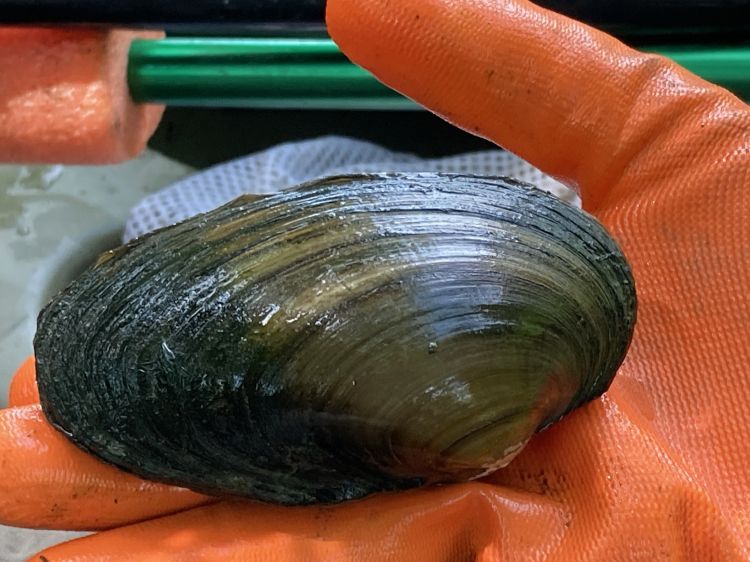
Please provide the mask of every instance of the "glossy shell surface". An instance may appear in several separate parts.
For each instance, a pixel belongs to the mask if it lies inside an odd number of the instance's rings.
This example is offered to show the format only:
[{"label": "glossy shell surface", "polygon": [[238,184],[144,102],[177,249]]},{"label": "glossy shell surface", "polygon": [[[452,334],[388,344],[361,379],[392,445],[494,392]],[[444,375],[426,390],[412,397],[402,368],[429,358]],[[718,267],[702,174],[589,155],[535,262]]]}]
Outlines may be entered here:
[{"label": "glossy shell surface", "polygon": [[605,391],[623,359],[632,335],[636,311],[634,282],[620,249],[593,217],[540,191],[507,179],[433,174],[391,174],[328,178],[267,198],[241,198],[214,211],[144,237],[106,254],[40,313],[35,349],[42,406],[49,420],[76,443],[104,460],[141,476],[215,494],[239,495],[282,504],[337,502],[377,492],[478,477],[508,462],[534,433]]}]

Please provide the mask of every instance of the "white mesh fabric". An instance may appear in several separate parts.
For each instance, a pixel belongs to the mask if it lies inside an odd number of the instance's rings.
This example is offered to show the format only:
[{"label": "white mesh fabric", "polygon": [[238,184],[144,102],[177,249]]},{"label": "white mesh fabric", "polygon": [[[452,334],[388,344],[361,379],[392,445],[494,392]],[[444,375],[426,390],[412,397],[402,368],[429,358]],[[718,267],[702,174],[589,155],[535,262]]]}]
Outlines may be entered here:
[{"label": "white mesh fabric", "polygon": [[532,184],[572,203],[578,204],[577,196],[563,185],[513,154],[497,149],[434,159],[423,159],[410,154],[394,152],[371,143],[344,137],[328,136],[311,140],[286,143],[255,154],[222,164],[180,181],[144,199],[131,211],[123,236],[125,242],[159,228],[173,224],[195,215],[215,208],[245,193],[260,194],[274,193],[313,179],[339,174],[359,172],[439,172],[465,173],[492,176],[509,176]]}]

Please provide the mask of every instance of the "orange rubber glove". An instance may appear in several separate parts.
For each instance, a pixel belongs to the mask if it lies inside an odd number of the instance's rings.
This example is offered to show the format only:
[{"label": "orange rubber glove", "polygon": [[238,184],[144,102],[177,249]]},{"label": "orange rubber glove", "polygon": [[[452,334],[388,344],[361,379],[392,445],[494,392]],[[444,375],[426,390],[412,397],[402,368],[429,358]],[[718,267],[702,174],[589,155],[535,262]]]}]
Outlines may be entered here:
[{"label": "orange rubber glove", "polygon": [[[527,561],[672,560],[725,561],[750,559],[750,414],[745,403],[750,392],[749,301],[745,285],[750,277],[750,250],[747,245],[750,210],[750,108],[724,90],[704,82],[663,58],[636,53],[607,35],[519,0],[328,0],[328,26],[333,37],[355,62],[457,125],[491,139],[579,189],[586,208],[597,215],[619,241],[633,266],[640,299],[639,321],[631,351],[609,392],[536,437],[511,465],[480,482],[383,495],[332,507],[281,508],[240,501],[197,507],[178,514],[103,532],[49,549],[33,560],[50,562],[204,560],[285,561]],[[28,431],[0,450],[0,467],[11,466],[21,446],[34,440]],[[0,426],[13,427],[14,417],[39,407],[31,405],[0,412]],[[142,492],[143,506],[154,505],[149,491]],[[102,511],[110,497],[102,491]],[[53,447],[74,447],[62,440]],[[43,438],[36,445],[50,448]]]}]

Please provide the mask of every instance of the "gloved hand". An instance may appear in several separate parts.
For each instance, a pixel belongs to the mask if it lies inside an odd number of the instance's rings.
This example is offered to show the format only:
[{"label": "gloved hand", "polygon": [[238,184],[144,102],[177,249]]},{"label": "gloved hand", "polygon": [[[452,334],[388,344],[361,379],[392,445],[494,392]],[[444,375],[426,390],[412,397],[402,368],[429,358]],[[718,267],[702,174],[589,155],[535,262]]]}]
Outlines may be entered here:
[{"label": "gloved hand", "polygon": [[[332,507],[281,508],[242,501],[224,501],[135,525],[113,529],[49,549],[34,559],[53,562],[107,560],[409,561],[516,560],[738,560],[750,558],[750,414],[746,404],[750,389],[749,302],[745,285],[750,278],[750,196],[750,108],[729,93],[700,80],[664,59],[635,52],[608,36],[520,0],[328,0],[328,25],[332,36],[354,61],[458,126],[495,141],[580,190],[585,207],[596,215],[618,240],[633,266],[639,294],[639,321],[631,351],[609,392],[534,438],[513,464],[480,482],[383,495]],[[12,523],[64,527],[111,526],[209,501],[204,497],[169,487],[146,484],[136,493],[139,481],[87,457],[46,426],[36,405],[2,412],[0,515]],[[132,511],[118,513],[120,494],[130,498]]]}]

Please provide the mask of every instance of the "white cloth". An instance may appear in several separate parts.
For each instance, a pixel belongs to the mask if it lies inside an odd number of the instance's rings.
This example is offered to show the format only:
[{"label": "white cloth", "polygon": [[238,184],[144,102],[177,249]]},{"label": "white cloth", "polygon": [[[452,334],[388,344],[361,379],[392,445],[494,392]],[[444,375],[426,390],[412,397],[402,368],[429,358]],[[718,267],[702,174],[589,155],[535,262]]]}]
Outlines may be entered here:
[{"label": "white cloth", "polygon": [[489,176],[508,176],[527,182],[552,193],[574,204],[578,204],[578,199],[574,192],[511,153],[498,149],[434,159],[423,159],[411,154],[394,152],[371,143],[338,136],[328,136],[310,140],[286,143],[249,156],[237,159],[214,167],[178,182],[142,200],[131,212],[123,236],[125,242],[159,228],[173,224],[195,215],[215,208],[244,193],[269,194],[293,187],[303,182],[331,175],[359,172],[440,172],[466,173]]}]

